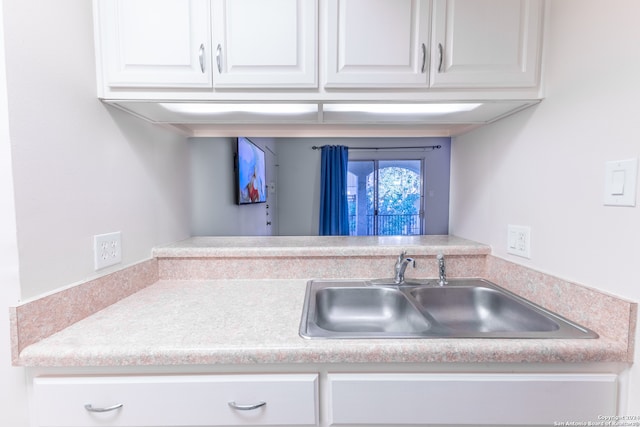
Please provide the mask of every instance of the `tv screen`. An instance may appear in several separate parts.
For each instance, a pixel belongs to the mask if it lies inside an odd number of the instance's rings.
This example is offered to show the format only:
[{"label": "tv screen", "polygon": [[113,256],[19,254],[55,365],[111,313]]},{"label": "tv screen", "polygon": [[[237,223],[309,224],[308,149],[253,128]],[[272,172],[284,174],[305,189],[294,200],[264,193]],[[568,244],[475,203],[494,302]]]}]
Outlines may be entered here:
[{"label": "tv screen", "polygon": [[247,138],[243,137],[237,137],[237,201],[240,205],[245,204],[262,203],[266,202],[266,176],[265,155],[264,151]]}]

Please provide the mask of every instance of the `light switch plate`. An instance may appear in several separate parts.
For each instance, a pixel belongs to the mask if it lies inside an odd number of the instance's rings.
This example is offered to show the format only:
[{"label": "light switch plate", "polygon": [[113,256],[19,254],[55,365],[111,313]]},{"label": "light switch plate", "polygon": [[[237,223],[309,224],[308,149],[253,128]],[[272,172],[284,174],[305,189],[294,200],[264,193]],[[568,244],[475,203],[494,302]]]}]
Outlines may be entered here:
[{"label": "light switch plate", "polygon": [[638,158],[632,159],[606,162],[605,175],[604,205],[613,206],[628,206],[632,207],[636,205],[636,188],[637,180]]},{"label": "light switch plate", "polygon": [[530,227],[526,226],[512,225],[508,225],[507,253],[519,256],[526,258],[530,258],[530,246],[531,232]]}]

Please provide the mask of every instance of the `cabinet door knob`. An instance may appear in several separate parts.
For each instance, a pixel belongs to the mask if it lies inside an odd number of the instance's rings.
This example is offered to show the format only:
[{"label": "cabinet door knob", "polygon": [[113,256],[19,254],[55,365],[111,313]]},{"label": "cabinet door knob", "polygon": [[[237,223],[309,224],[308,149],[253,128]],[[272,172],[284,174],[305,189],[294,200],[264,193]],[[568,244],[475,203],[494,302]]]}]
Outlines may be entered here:
[{"label": "cabinet door knob", "polygon": [[421,73],[425,73],[426,67],[427,55],[427,51],[425,43],[422,43],[421,47],[422,51],[422,58]]},{"label": "cabinet door knob", "polygon": [[438,46],[439,54],[439,58],[438,73],[442,72],[442,68],[444,56],[444,52],[442,43],[439,43]]},{"label": "cabinet door knob", "polygon": [[204,44],[201,44],[199,50],[199,61],[202,74],[203,73],[205,72],[205,48]]},{"label": "cabinet door knob", "polygon": [[217,45],[216,54],[216,61],[219,74],[220,73],[222,73],[222,49],[220,44]]},{"label": "cabinet door knob", "polygon": [[98,413],[109,412],[116,410],[123,407],[123,403],[115,405],[109,407],[105,407],[95,408],[90,404],[85,404],[84,407],[88,412]]},{"label": "cabinet door knob", "polygon": [[238,410],[245,411],[253,410],[257,409],[266,405],[266,402],[262,401],[255,404],[238,404],[234,401],[228,402],[228,404],[231,408]]}]

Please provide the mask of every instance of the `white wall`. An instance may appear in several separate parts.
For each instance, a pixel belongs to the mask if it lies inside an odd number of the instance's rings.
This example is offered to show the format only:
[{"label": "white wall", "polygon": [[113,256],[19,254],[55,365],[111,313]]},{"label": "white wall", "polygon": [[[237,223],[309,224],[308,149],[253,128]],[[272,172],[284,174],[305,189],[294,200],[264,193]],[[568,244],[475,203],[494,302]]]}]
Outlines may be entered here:
[{"label": "white wall", "polygon": [[26,397],[25,376],[24,369],[11,367],[11,361],[8,306],[17,304],[20,298],[18,253],[17,244],[11,157],[11,149],[9,141],[9,133],[8,112],[6,98],[5,58],[4,51],[2,9],[2,1],[0,1],[0,379],[0,426],[24,427],[28,426]]},{"label": "white wall", "polygon": [[[454,139],[452,146],[452,164],[451,233],[491,245],[495,254],[518,263],[640,302],[640,271],[637,264],[640,251],[640,197],[636,208],[603,206],[604,166],[606,161],[640,157],[640,57],[637,50],[640,45],[640,2],[633,0],[617,0],[605,2],[594,0],[550,1],[550,14],[545,74],[546,98],[539,106],[492,125]],[[506,224],[531,225],[531,260],[506,255]],[[640,414],[640,367],[632,367],[627,414]]]},{"label": "white wall", "polygon": [[[191,218],[191,234],[195,236],[215,235],[220,236],[259,235],[277,235],[278,230],[277,201],[275,194],[267,189],[267,203],[251,205],[236,205],[234,165],[235,138],[190,138],[189,142],[190,158]],[[276,145],[272,138],[254,138],[250,139],[265,151],[266,173],[266,183],[276,182]],[[272,225],[266,225],[269,220]]]},{"label": "white wall", "polygon": [[[320,188],[320,151],[312,150],[312,146],[321,146],[326,144],[368,147],[374,146],[410,146],[440,144],[443,149],[425,152],[426,194],[427,199],[425,214],[427,218],[426,234],[446,234],[448,229],[450,142],[449,138],[278,138],[278,183],[279,229],[281,235],[318,235]],[[353,150],[349,155],[350,159],[367,157],[365,152]],[[401,156],[401,152],[394,152]]]},{"label": "white wall", "polygon": [[[28,422],[24,369],[11,366],[9,335],[8,307],[18,304],[21,299],[32,297],[150,257],[150,249],[158,244],[188,237],[188,153],[185,138],[174,135],[104,106],[96,98],[91,1],[67,0],[52,2],[29,0],[3,0],[0,31],[0,79],[0,426],[26,427]],[[123,264],[96,273],[93,268],[92,235],[118,230],[123,232]]]},{"label": "white wall", "polygon": [[[51,2],[28,0],[4,0],[7,79],[10,133],[12,149],[22,297],[31,297],[150,257],[150,249],[157,244],[179,240],[189,235],[188,156],[186,138],[162,130],[104,105],[96,97],[92,15],[92,2],[85,0],[66,0]],[[122,231],[123,264],[95,273],[93,263],[93,234]]]}]

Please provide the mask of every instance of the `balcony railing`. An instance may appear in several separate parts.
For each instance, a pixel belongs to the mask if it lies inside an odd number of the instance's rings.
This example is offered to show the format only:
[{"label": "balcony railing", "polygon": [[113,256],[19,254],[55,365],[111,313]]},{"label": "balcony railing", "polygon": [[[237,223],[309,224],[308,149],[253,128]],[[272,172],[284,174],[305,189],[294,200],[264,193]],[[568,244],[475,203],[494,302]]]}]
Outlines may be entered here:
[{"label": "balcony railing", "polygon": [[401,215],[363,215],[359,216],[354,215],[350,215],[349,220],[350,235],[421,235],[421,223],[419,214],[403,214]]}]

